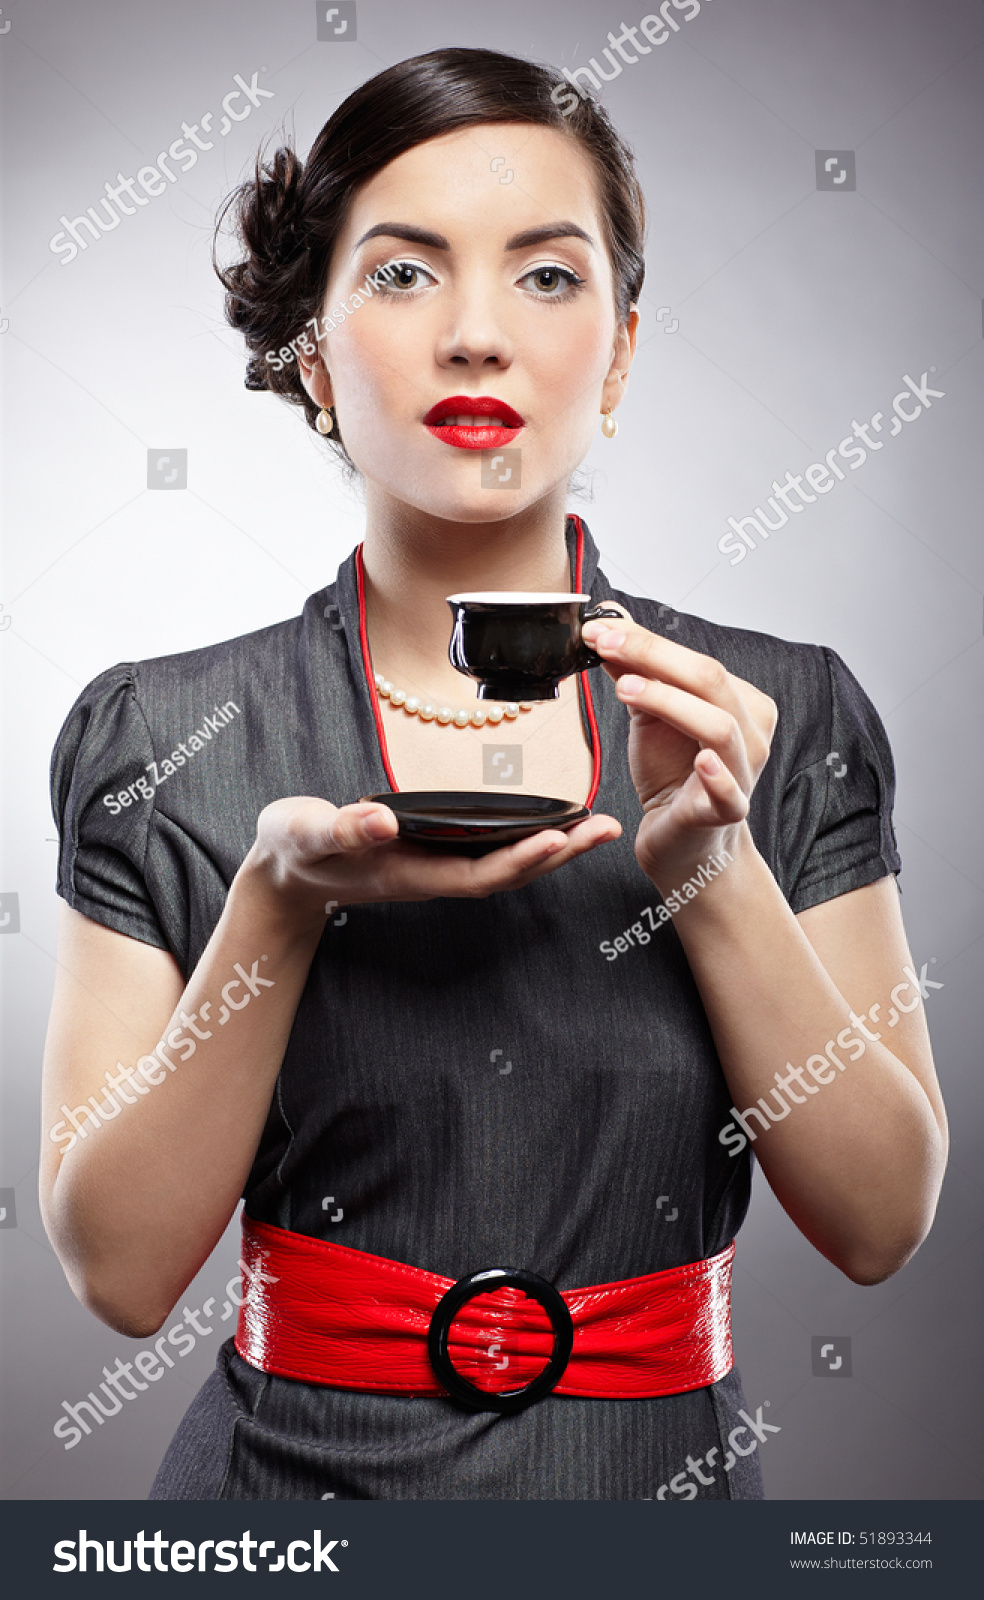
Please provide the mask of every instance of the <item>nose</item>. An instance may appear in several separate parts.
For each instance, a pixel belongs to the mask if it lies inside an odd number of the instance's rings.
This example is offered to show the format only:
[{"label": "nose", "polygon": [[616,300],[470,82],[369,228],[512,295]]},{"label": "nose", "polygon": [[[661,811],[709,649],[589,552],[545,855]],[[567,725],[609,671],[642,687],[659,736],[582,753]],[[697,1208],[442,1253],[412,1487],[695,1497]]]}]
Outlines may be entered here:
[{"label": "nose", "polygon": [[459,290],[447,303],[447,324],[438,338],[437,359],[441,366],[478,369],[487,366],[502,370],[510,367],[514,354],[514,346],[504,326],[500,309],[495,305],[495,292],[491,285],[476,279]]}]

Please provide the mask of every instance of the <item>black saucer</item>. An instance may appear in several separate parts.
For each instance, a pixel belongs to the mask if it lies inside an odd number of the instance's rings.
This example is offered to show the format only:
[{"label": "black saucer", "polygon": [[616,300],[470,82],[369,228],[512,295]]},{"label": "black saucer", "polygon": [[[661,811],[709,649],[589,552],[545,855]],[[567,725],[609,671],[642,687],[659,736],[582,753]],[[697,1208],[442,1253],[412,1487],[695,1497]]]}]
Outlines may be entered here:
[{"label": "black saucer", "polygon": [[591,815],[589,808],[562,799],[522,794],[487,794],[471,791],[383,792],[361,798],[388,806],[398,817],[399,835],[408,842],[434,849],[476,856],[551,828],[566,830]]}]

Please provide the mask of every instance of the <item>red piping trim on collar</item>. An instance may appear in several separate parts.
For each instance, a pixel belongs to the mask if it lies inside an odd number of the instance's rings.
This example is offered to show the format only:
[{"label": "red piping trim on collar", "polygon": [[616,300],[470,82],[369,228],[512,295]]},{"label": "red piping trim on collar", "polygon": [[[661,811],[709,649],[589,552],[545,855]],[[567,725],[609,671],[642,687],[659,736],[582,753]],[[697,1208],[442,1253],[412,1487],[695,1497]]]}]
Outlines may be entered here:
[{"label": "red piping trim on collar", "polygon": [[365,596],[365,580],[363,558],[363,544],[356,548],[355,559],[359,614],[359,634],[363,661],[378,738],[380,752],[383,764],[392,792],[399,792],[389,759],[387,743],[381,717],[378,697],[368,644]]},{"label": "red piping trim on collar", "polygon": [[[589,683],[589,676],[587,672],[583,672],[579,675],[591,737],[593,760],[593,769],[591,787],[584,803],[590,809],[596,797],[600,784],[602,772],[602,748]],[[576,530],[576,552],[574,586],[574,592],[583,592],[582,583],[584,532],[581,520],[577,515],[571,514],[571,518]]]},{"label": "red piping trim on collar", "polygon": [[[362,657],[378,739],[381,758],[392,792],[397,793],[399,789],[391,766],[368,644],[363,549],[360,543],[355,552],[355,561],[359,614],[359,634]],[[591,787],[584,803],[590,809],[597,794],[601,779],[602,759],[601,742],[586,671],[579,675],[592,742],[593,766]],[[574,592],[581,592],[584,542],[583,527],[580,517],[570,514],[576,530],[576,544]]]}]

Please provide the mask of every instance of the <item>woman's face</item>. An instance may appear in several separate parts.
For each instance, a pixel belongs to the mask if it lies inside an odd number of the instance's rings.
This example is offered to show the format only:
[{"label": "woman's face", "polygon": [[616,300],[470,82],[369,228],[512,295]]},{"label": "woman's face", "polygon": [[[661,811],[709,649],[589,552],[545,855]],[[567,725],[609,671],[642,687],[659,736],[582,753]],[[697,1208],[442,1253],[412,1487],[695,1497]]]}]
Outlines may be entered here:
[{"label": "woman's face", "polygon": [[[636,314],[627,329],[618,326],[593,163],[573,138],[544,127],[513,123],[480,125],[424,142],[393,161],[358,190],[335,249],[322,314],[338,324],[319,341],[323,366],[302,364],[306,385],[319,404],[333,404],[349,454],[373,489],[442,519],[491,522],[523,510],[565,484],[594,438],[601,412],[618,404],[634,346]],[[502,402],[481,415],[468,401]],[[521,452],[496,463],[505,448]],[[360,291],[368,275],[380,284]]]}]

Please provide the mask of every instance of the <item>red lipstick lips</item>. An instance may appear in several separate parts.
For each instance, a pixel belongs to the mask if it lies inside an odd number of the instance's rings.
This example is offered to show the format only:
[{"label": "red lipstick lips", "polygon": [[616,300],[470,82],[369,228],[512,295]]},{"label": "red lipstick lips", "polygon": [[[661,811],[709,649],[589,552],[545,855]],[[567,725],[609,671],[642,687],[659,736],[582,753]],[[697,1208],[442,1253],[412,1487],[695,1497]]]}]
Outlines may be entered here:
[{"label": "red lipstick lips", "polygon": [[422,420],[432,436],[458,449],[482,450],[501,447],[514,441],[524,425],[524,419],[511,407],[495,397],[457,395],[435,404]]}]

